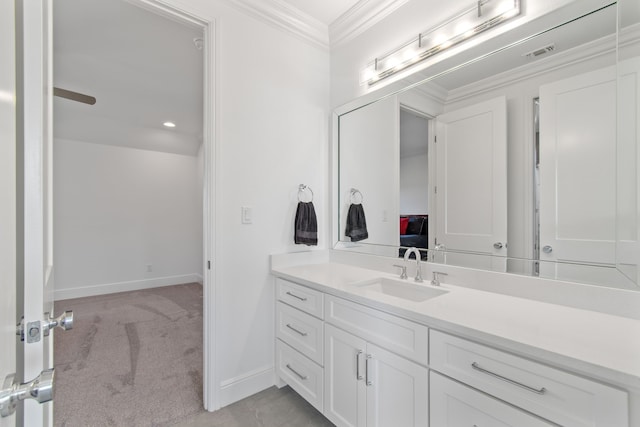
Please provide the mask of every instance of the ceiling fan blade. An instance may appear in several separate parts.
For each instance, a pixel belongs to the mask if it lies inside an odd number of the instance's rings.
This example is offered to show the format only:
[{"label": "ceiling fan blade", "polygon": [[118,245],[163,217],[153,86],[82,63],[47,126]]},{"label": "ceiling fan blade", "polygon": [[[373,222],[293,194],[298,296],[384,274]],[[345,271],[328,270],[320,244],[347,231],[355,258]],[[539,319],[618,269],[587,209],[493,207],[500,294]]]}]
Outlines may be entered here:
[{"label": "ceiling fan blade", "polygon": [[53,91],[53,95],[78,102],[85,103],[85,104],[94,105],[96,102],[96,98],[91,96],[68,90],[59,88],[54,86]]}]

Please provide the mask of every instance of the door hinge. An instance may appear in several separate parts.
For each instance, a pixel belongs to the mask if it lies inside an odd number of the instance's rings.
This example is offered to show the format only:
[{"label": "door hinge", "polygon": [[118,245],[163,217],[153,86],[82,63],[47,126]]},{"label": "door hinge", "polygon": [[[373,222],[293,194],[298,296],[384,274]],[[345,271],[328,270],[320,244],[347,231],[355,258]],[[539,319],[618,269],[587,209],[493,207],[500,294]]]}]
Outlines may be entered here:
[{"label": "door hinge", "polygon": [[434,143],[437,143],[437,135],[435,135],[434,138]]},{"label": "door hinge", "polygon": [[211,261],[207,261],[207,269],[210,270],[211,270]]},{"label": "door hinge", "polygon": [[437,186],[434,186],[434,194],[437,194]]}]

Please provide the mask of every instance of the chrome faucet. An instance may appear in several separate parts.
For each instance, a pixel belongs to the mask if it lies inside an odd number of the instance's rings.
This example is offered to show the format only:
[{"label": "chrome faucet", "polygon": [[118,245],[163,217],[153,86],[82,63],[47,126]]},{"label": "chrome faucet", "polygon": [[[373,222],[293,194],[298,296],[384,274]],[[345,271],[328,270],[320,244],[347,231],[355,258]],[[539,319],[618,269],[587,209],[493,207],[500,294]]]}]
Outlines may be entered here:
[{"label": "chrome faucet", "polygon": [[414,254],[416,258],[416,263],[417,267],[415,279],[413,279],[417,282],[423,282],[420,263],[421,257],[420,251],[415,247],[410,247],[412,248],[407,249],[405,253],[404,258],[405,264],[409,259],[411,253],[415,253]]}]

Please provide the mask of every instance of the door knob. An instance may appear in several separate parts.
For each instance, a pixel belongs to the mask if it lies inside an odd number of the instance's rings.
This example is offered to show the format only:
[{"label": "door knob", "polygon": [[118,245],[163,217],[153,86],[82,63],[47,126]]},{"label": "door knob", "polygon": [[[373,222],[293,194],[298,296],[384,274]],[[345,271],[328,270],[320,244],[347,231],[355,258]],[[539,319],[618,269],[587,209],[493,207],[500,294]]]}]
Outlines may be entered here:
[{"label": "door knob", "polygon": [[15,374],[11,374],[7,375],[3,383],[3,387],[0,391],[0,416],[7,417],[11,415],[15,412],[18,402],[31,398],[42,404],[51,401],[53,398],[55,372],[53,368],[41,372],[41,374],[30,382],[19,384],[15,381]]},{"label": "door knob", "polygon": [[66,331],[72,329],[73,327],[74,318],[73,311],[67,310],[59,316],[55,318],[51,317],[50,313],[46,312],[45,315],[45,319],[43,322],[43,332],[45,336],[49,335],[50,330],[56,327],[59,327]]},{"label": "door knob", "polygon": [[497,242],[493,244],[493,246],[494,248],[500,250],[498,249],[502,249],[504,245],[501,242]]},{"label": "door knob", "polygon": [[552,252],[553,248],[551,247],[553,246],[547,245],[542,248],[542,250],[543,252],[548,254]]}]

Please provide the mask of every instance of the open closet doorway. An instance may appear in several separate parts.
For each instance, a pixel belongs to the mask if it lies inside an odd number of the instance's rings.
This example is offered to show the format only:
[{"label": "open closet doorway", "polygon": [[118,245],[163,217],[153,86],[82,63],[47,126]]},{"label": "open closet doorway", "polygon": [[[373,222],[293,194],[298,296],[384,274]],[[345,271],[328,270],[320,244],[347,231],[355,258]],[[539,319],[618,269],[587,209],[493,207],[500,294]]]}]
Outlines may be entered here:
[{"label": "open closet doorway", "polygon": [[208,235],[209,214],[207,177],[210,173],[205,94],[206,28],[199,22],[145,2],[118,0],[65,0],[54,3],[54,86],[58,88],[54,102],[54,214],[55,298],[57,311],[69,309],[71,303],[79,305],[73,330],[56,337],[54,358],[58,373],[55,412],[55,425],[88,425],[99,419],[121,425],[136,425],[140,419],[153,424],[175,420],[203,407],[203,350],[203,321],[207,283],[205,264],[208,252],[203,236]]},{"label": "open closet doorway", "polygon": [[429,189],[429,117],[415,110],[405,106],[400,106],[400,140],[399,168],[400,178],[399,205],[400,219],[400,255],[403,256],[406,248],[415,247],[420,249],[423,259],[426,259],[428,245],[430,204]]}]

